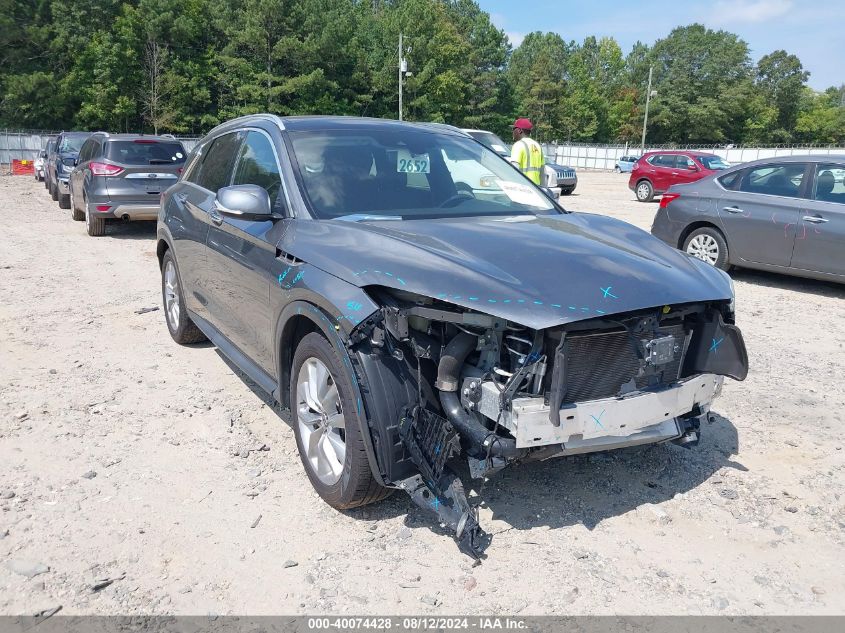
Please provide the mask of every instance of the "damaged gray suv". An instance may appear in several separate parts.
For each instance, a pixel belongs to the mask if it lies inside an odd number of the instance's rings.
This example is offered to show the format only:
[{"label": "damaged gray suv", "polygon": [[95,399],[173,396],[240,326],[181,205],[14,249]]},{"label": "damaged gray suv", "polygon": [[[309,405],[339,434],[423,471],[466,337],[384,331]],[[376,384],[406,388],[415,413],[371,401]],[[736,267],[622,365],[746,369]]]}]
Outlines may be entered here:
[{"label": "damaged gray suv", "polygon": [[[667,441],[693,446],[726,377],[745,379],[748,361],[742,335],[734,323],[734,292],[728,275],[628,224],[604,216],[565,212],[503,158],[455,128],[356,118],[253,115],[215,127],[192,151],[180,180],[164,194],[159,216],[157,247],[167,325],[175,341],[185,344],[207,339],[290,412],[301,459],[311,483],[328,504],[343,509],[378,501],[398,487],[454,531],[461,550],[479,557],[487,541],[454,467],[465,459],[474,478],[518,462]],[[483,197],[461,188],[450,169],[471,160],[490,177]]]}]

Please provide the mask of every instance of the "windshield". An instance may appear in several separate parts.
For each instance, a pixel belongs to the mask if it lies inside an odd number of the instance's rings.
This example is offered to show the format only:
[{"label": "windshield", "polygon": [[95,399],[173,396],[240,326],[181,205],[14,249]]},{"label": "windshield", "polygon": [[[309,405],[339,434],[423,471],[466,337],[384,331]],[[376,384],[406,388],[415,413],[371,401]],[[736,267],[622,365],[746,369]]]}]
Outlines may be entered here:
[{"label": "windshield", "polygon": [[466,131],[472,137],[497,153],[501,155],[509,155],[508,145],[499,137],[491,132],[481,131]]},{"label": "windshield", "polygon": [[185,150],[180,142],[169,141],[165,142],[149,139],[139,139],[131,141],[112,141],[108,143],[106,157],[111,160],[128,165],[153,165],[180,164],[184,163],[186,154]]},{"label": "windshield", "polygon": [[545,195],[508,163],[483,146],[464,137],[425,130],[404,127],[395,129],[307,131],[290,133],[299,173],[307,201],[316,217],[326,219],[348,216],[372,216],[408,219],[419,218],[547,213],[558,210]]},{"label": "windshield", "polygon": [[706,169],[713,170],[720,170],[725,169],[729,167],[729,165],[723,161],[723,159],[717,156],[697,156],[698,160],[703,164]]},{"label": "windshield", "polygon": [[64,136],[58,150],[59,153],[78,153],[84,143],[87,139],[87,136]]}]

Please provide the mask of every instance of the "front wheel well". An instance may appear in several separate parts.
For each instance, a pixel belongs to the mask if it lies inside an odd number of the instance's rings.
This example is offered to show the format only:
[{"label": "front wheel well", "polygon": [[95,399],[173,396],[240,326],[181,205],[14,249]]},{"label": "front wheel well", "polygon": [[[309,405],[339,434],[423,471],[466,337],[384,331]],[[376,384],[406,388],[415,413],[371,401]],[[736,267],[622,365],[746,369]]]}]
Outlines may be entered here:
[{"label": "front wheel well", "polygon": [[165,254],[169,249],[169,245],[164,239],[160,239],[157,244],[156,252],[160,270],[163,263],[163,259]]},{"label": "front wheel well", "polygon": [[294,356],[300,341],[308,334],[315,331],[320,332],[320,328],[307,316],[299,314],[289,319],[284,325],[279,342],[279,401],[283,408],[290,408],[290,396],[288,388]]}]

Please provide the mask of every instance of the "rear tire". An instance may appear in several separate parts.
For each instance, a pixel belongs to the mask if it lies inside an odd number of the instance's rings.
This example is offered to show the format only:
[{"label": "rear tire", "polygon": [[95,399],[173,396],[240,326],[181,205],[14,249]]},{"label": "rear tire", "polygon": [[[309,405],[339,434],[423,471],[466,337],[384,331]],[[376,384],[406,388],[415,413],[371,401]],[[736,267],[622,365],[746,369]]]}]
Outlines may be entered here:
[{"label": "rear tire", "polygon": [[74,198],[71,193],[71,201],[70,199],[71,204],[72,218],[75,221],[81,221],[85,220],[85,215],[84,211],[78,209]]},{"label": "rear tire", "polygon": [[645,180],[638,182],[635,191],[638,202],[651,202],[654,197],[654,189],[651,183],[647,180]]},{"label": "rear tire", "polygon": [[88,235],[93,237],[104,236],[106,229],[106,222],[104,218],[94,216],[88,211],[87,204],[84,213],[84,217],[86,224],[86,228]]},{"label": "rear tire", "polygon": [[312,332],[301,340],[294,355],[289,388],[291,407],[298,450],[307,475],[312,485],[325,502],[337,509],[349,509],[382,500],[391,494],[392,490],[381,486],[373,476],[361,432],[368,425],[362,414],[358,412],[352,376],[335,349],[320,333]]},{"label": "rear tire", "polygon": [[56,183],[51,186],[49,190],[51,197],[53,201],[58,201],[59,196],[58,189],[58,184]]},{"label": "rear tire", "polygon": [[722,270],[726,271],[730,268],[728,248],[726,241],[720,231],[711,227],[701,227],[690,233],[684,241],[683,248],[685,252]]},{"label": "rear tire", "polygon": [[65,194],[60,196],[58,201],[60,209],[71,209],[70,194]]},{"label": "rear tire", "polygon": [[163,256],[161,269],[162,277],[162,298],[168,330],[174,341],[181,345],[192,344],[208,340],[202,332],[191,320],[186,310],[180,275],[172,252],[168,249]]}]

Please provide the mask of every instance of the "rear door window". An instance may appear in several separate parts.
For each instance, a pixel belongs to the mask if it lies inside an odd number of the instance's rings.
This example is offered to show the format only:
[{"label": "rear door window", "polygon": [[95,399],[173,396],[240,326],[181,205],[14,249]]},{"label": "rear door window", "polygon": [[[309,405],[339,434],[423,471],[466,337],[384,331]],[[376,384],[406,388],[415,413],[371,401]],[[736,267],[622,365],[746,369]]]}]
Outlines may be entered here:
[{"label": "rear door window", "polygon": [[675,168],[676,163],[676,159],[675,155],[665,154],[659,154],[652,157],[649,162],[656,167],[671,168]]},{"label": "rear door window", "polygon": [[172,141],[161,141],[150,139],[137,139],[135,140],[115,140],[107,143],[106,158],[122,164],[136,166],[173,165],[180,165],[184,163],[186,158],[186,152],[181,143]]},{"label": "rear door window", "polygon": [[732,190],[736,188],[736,186],[739,182],[742,172],[743,171],[739,170],[734,172],[721,176],[717,179],[722,186],[726,189]]},{"label": "rear door window", "polygon": [[807,165],[806,163],[783,163],[785,164],[763,165],[748,170],[742,180],[740,190],[744,192],[796,198],[800,196],[804,175]]}]

